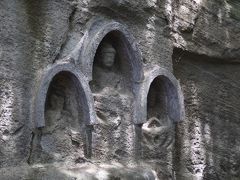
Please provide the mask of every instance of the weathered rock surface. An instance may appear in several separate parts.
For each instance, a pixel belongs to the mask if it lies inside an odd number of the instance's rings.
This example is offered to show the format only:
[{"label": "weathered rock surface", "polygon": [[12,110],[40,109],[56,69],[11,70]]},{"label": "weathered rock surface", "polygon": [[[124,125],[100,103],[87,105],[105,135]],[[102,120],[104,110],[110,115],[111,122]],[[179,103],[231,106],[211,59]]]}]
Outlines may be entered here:
[{"label": "weathered rock surface", "polygon": [[150,169],[145,165],[137,167],[127,167],[122,165],[118,163],[108,164],[97,164],[97,161],[94,165],[88,162],[83,165],[79,164],[75,165],[67,164],[55,164],[37,165],[29,167],[30,166],[21,166],[13,168],[2,168],[0,171],[2,180],[14,179],[31,180],[45,180],[49,179],[70,180],[77,180],[75,179],[82,180],[116,180],[120,179],[127,180],[131,179],[134,180],[153,180],[157,178],[156,172],[155,172]]},{"label": "weathered rock surface", "polygon": [[[46,0],[39,1],[31,0],[1,0],[0,5],[0,170],[1,179],[135,179],[214,179],[229,179],[236,180],[240,178],[240,154],[239,113],[240,43],[240,3],[236,0],[183,0],[179,1],[169,0],[139,0],[135,1],[127,0]],[[90,125],[85,122],[83,112],[87,111],[89,107],[82,107],[83,102],[78,101],[77,83],[67,79],[60,81],[59,86],[55,83],[51,83],[53,89],[57,89],[52,101],[47,100],[45,112],[46,127],[36,127],[34,119],[31,115],[36,93],[36,89],[39,85],[38,79],[46,68],[63,61],[68,61],[73,64],[75,70],[84,71],[76,65],[76,59],[69,58],[87,32],[93,18],[101,18],[118,22],[124,25],[133,36],[141,52],[143,71],[157,65],[176,75],[184,92],[186,115],[185,120],[175,127],[175,123],[163,124],[157,120],[150,131],[149,121],[144,124],[134,124],[132,113],[135,100],[136,86],[132,84],[129,74],[124,72],[121,78],[129,80],[124,85],[125,94],[110,92],[113,94],[105,96],[94,94],[89,95],[93,98],[99,124]],[[119,54],[122,63],[133,57]],[[93,164],[87,162],[85,158],[92,158]],[[129,63],[118,67],[131,67]],[[110,164],[111,160],[122,164]],[[54,162],[60,162],[64,165],[55,165]],[[163,89],[163,99],[167,97]],[[98,165],[104,162],[109,165]],[[46,163],[54,164],[42,165]]]},{"label": "weathered rock surface", "polygon": [[240,164],[239,117],[240,113],[238,107],[240,102],[239,100],[240,96],[239,92],[240,64],[217,63],[214,59],[207,57],[187,53],[181,57],[181,60],[174,65],[176,75],[180,81],[184,92],[186,111],[186,121],[178,125],[176,134],[177,136],[176,144],[177,172],[177,176],[180,179],[215,179],[239,179],[240,175]]}]

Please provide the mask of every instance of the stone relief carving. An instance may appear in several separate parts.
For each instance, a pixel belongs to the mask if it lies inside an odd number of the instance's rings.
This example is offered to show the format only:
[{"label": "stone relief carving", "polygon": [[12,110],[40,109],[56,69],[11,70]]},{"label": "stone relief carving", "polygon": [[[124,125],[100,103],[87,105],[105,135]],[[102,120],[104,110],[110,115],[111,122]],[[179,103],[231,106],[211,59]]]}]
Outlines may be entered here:
[{"label": "stone relief carving", "polygon": [[45,127],[41,128],[36,134],[34,148],[35,153],[31,158],[31,162],[39,162],[66,161],[72,159],[73,161],[80,157],[84,157],[84,150],[86,149],[84,129],[85,127],[83,120],[83,113],[79,104],[77,96],[78,96],[78,92],[77,88],[74,83],[73,76],[65,72],[61,72],[54,77],[48,89],[45,106]]},{"label": "stone relief carving", "polygon": [[162,149],[168,148],[172,143],[174,139],[173,128],[173,123],[171,119],[169,118],[167,110],[167,101],[166,94],[163,87],[163,83],[160,82],[162,81],[156,81],[157,79],[152,82],[152,83],[150,87],[147,99],[147,118],[148,118],[147,122],[143,124],[142,128],[143,134],[143,143],[145,147],[151,150]]},{"label": "stone relief carving", "polygon": [[[35,162],[39,162],[39,159],[51,159],[54,161],[60,161],[69,158],[78,158],[84,157],[85,142],[84,125],[79,124],[79,120],[83,119],[87,120],[94,117],[92,116],[96,111],[98,124],[94,124],[91,136],[89,143],[93,152],[92,158],[100,161],[109,160],[115,160],[119,161],[130,158],[135,158],[134,154],[134,144],[136,140],[134,129],[135,124],[142,124],[141,132],[142,138],[142,143],[145,159],[151,160],[155,158],[162,158],[168,153],[167,149],[171,146],[174,141],[174,130],[172,121],[168,115],[168,109],[174,107],[178,108],[174,95],[172,99],[167,99],[170,95],[165,93],[168,89],[163,90],[160,82],[155,83],[154,87],[150,87],[153,77],[157,77],[159,72],[154,69],[152,74],[146,73],[144,82],[142,81],[143,73],[141,62],[138,58],[139,55],[134,44],[133,50],[131,50],[132,40],[127,42],[129,35],[122,34],[118,32],[112,32],[108,34],[104,31],[98,36],[94,37],[94,41],[88,41],[94,45],[88,44],[81,50],[80,57],[84,60],[85,55],[92,56],[95,52],[95,57],[88,62],[77,62],[80,60],[67,60],[72,67],[69,71],[80,72],[87,66],[84,76],[79,76],[78,82],[86,76],[87,82],[83,90],[77,92],[76,90],[81,86],[76,86],[76,81],[67,80],[65,85],[63,80],[53,83],[56,88],[49,92],[45,109],[45,123],[39,122],[42,128],[37,135],[38,143],[37,149],[42,152]],[[133,117],[132,114],[137,117],[136,113],[143,114],[144,120],[140,120],[132,121]],[[112,24],[106,23],[106,28],[112,30],[115,26],[121,30],[122,26],[113,22],[114,27],[109,26]],[[76,103],[77,93],[79,97],[93,97],[94,102],[86,98]],[[147,106],[146,116],[142,113],[145,106]],[[78,114],[79,109],[84,111],[87,114]],[[133,112],[134,106],[137,106],[139,111]],[[93,29],[95,34],[99,28]],[[140,99],[148,99],[145,101],[137,101]],[[138,89],[139,85],[143,89]],[[48,86],[52,87],[52,83]],[[94,122],[92,119],[88,121]],[[141,159],[141,157],[136,158]]]},{"label": "stone relief carving", "polygon": [[119,71],[116,65],[115,58],[116,60],[116,53],[117,53],[115,49],[110,43],[104,42],[100,48],[99,56],[96,59],[97,63],[96,61],[93,72],[93,81],[91,82],[92,88],[93,93],[109,94],[113,94],[117,95],[121,88],[121,76]]},{"label": "stone relief carving", "polygon": [[[97,138],[101,138],[99,135],[107,137],[105,138],[105,142],[97,145],[103,149],[109,149],[107,154],[103,155],[103,158],[112,159],[118,159],[125,158],[129,157],[129,148],[126,144],[128,141],[126,135],[120,135],[125,131],[129,130],[128,124],[131,118],[129,115],[132,113],[129,111],[131,104],[132,99],[128,89],[123,87],[127,86],[126,85],[126,80],[120,64],[122,59],[119,57],[118,50],[113,45],[114,41],[110,41],[106,38],[100,44],[96,54],[93,66],[93,79],[90,84],[93,93],[94,99],[95,108],[98,120],[101,125],[95,129],[99,133],[95,141],[101,142]],[[108,147],[110,143],[113,147]],[[130,134],[133,134],[131,131]],[[131,135],[129,136],[131,139]]]},{"label": "stone relief carving", "polygon": [[135,122],[142,122],[142,126],[138,127],[138,133],[140,138],[137,140],[142,142],[138,147],[140,147],[138,153],[141,153],[143,161],[153,165],[157,167],[157,171],[160,178],[162,174],[167,177],[173,177],[172,170],[173,151],[175,139],[175,122],[181,121],[184,117],[184,109],[182,105],[182,100],[183,101],[180,88],[178,82],[174,76],[170,72],[165,69],[161,68],[157,66],[151,67],[146,67],[144,76],[145,76],[144,82],[140,83],[138,90],[137,88],[138,95],[135,102],[136,106],[134,111],[139,113],[139,116],[135,116],[138,118]]},{"label": "stone relief carving", "polygon": [[115,63],[116,51],[110,43],[103,43],[101,48],[100,49],[99,57],[95,60],[97,61],[93,71],[93,81],[91,82],[92,88],[93,93],[97,93],[106,94],[115,92],[120,89],[120,76],[119,72],[114,63]]},{"label": "stone relief carving", "polygon": [[107,102],[109,98],[110,97],[115,99],[115,97],[119,96],[119,92],[120,88],[121,78],[119,70],[117,69],[115,60],[116,58],[116,51],[114,47],[108,42],[103,42],[101,46],[99,47],[99,51],[95,58],[96,63],[95,61],[93,68],[93,79],[90,83],[91,88],[94,96],[95,103],[95,107],[97,111],[97,116],[100,122],[106,124],[119,124],[121,120],[121,118],[117,111],[116,111],[118,108],[112,111],[109,111],[107,106],[106,105]]},{"label": "stone relief carving", "polygon": [[[80,125],[77,121],[79,120],[78,114],[74,113],[74,108],[73,110],[68,102],[71,95],[67,93],[67,88],[63,86],[59,86],[59,87],[51,89],[51,93],[49,95],[48,100],[46,106],[45,119],[46,117],[46,126],[42,130],[42,132],[40,144],[43,152],[46,153],[54,159],[57,160],[65,158],[71,152],[75,145],[79,146],[81,144],[81,140],[80,129],[79,130]],[[56,87],[58,82],[52,82]],[[74,141],[72,138],[73,133],[75,133]],[[75,140],[79,138],[79,141]],[[78,137],[75,136],[78,134]]]},{"label": "stone relief carving", "polygon": [[143,142],[150,150],[154,150],[154,148],[168,148],[171,144],[173,141],[173,127],[171,124],[167,125],[162,124],[161,120],[155,117],[149,118],[147,122],[143,124],[142,128],[143,132]]},{"label": "stone relief carving", "polygon": [[144,77],[143,72],[143,68],[141,52],[132,34],[128,30],[126,26],[120,23],[113,20],[106,19],[102,17],[97,17],[90,20],[89,25],[82,39],[76,47],[75,49],[70,55],[75,61],[75,63],[87,78],[90,82],[93,78],[93,64],[95,60],[96,52],[99,46],[104,39],[111,34],[113,41],[110,42],[114,47],[118,54],[123,58],[127,59],[131,61],[129,65],[132,69],[132,75],[128,77],[132,79],[133,82],[141,82]]}]

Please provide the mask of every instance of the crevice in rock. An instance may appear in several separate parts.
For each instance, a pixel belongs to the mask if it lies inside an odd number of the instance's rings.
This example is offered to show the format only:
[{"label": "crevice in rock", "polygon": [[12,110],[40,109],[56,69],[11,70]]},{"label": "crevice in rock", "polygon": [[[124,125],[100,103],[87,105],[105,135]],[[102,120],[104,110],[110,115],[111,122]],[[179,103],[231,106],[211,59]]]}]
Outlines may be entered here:
[{"label": "crevice in rock", "polygon": [[35,134],[36,133],[32,132],[31,137],[30,146],[30,150],[29,155],[27,161],[27,162],[30,166],[32,162],[31,162],[33,150],[34,146],[33,148],[34,145],[33,140],[34,142]]},{"label": "crevice in rock", "polygon": [[21,125],[17,128],[10,134],[15,135],[17,134],[23,129],[24,125],[23,124]]}]

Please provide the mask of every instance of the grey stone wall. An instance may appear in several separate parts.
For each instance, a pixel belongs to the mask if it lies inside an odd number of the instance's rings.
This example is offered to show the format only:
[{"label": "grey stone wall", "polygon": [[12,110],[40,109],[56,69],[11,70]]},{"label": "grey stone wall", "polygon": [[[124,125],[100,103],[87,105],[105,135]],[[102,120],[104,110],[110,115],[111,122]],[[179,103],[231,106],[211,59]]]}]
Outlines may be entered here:
[{"label": "grey stone wall", "polygon": [[185,121],[177,126],[176,155],[177,161],[176,168],[179,179],[231,179],[235,180],[240,178],[239,159],[240,155],[239,148],[239,117],[240,113],[238,107],[240,102],[239,99],[239,72],[240,68],[239,64],[225,62],[223,63],[219,63],[219,59],[215,59],[204,56],[200,56],[195,54],[185,53],[178,62],[176,62],[174,66],[175,74],[180,81],[182,88],[184,92],[186,112],[186,117]]},{"label": "grey stone wall", "polygon": [[[134,41],[138,46],[144,71],[156,65],[171,73],[173,70],[184,92],[186,117],[174,132],[177,139],[175,147],[173,142],[172,147],[163,152],[162,156],[170,156],[166,160],[154,162],[150,161],[146,162],[126,161],[121,166],[113,163],[111,167],[100,165],[103,173],[115,172],[113,177],[106,174],[105,178],[123,177],[123,179],[143,178],[176,179],[197,179],[203,177],[207,179],[239,179],[239,135],[238,131],[239,119],[238,105],[239,101],[239,80],[240,30],[239,3],[235,0],[216,0],[212,1],[204,0],[185,0],[181,1],[167,0],[140,0],[136,1],[124,0],[44,0],[40,1],[30,0],[1,0],[0,5],[0,141],[0,173],[3,179],[36,179],[41,177],[47,179],[69,179],[76,177],[102,178],[97,175],[99,161],[91,162],[85,156],[68,166],[60,165],[40,166],[35,166],[31,164],[32,149],[36,132],[35,123],[32,113],[33,103],[36,97],[36,89],[40,84],[39,79],[46,69],[66,60],[74,65],[74,71],[83,71],[74,64],[74,59],[70,56],[78,46],[87,31],[91,20],[97,17],[115,21],[123,24],[134,38]],[[141,135],[141,125],[128,124],[130,141],[136,136]],[[96,125],[94,133],[99,132],[96,139],[101,144],[101,134],[105,135],[110,130],[106,127]],[[132,143],[130,149],[139,148],[137,143]],[[141,159],[141,152],[134,155],[137,160]],[[87,169],[76,175],[75,169]],[[146,171],[134,167],[138,165],[143,166]],[[185,56],[187,52],[194,53],[191,57]],[[177,64],[172,65],[172,54]],[[87,167],[79,166],[84,161]],[[121,107],[120,111],[125,112],[125,107]],[[92,127],[85,128],[92,132]],[[88,174],[89,169],[96,169]],[[198,54],[205,56],[197,58]],[[100,130],[105,127],[108,131]],[[130,117],[130,112],[125,114]],[[176,156],[174,161],[171,156]],[[139,173],[139,177],[133,176]],[[175,52],[174,48],[179,48]],[[93,167],[89,166],[93,163]]]}]

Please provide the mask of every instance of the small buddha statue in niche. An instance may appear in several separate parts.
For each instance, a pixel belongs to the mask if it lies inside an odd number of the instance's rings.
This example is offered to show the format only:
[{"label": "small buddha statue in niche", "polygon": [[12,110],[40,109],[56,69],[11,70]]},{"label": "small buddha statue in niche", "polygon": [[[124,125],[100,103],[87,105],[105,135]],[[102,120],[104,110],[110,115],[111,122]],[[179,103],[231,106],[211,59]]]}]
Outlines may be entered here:
[{"label": "small buddha statue in niche", "polygon": [[61,119],[64,103],[64,98],[60,96],[58,96],[55,94],[51,94],[49,98],[50,104],[51,105],[50,108],[49,107],[46,111],[45,117],[46,115],[46,126],[48,127],[55,128],[56,124],[57,124],[56,122],[60,119]]},{"label": "small buddha statue in niche", "polygon": [[116,57],[116,51],[114,47],[109,43],[105,42],[101,45],[100,49],[101,47],[99,54],[98,59],[95,60],[97,61],[95,64],[93,70],[93,81],[91,82],[91,86],[93,93],[109,94],[113,95],[114,94],[118,94],[120,89],[121,89],[121,77],[118,69],[117,69],[115,61]]},{"label": "small buddha statue in niche", "polygon": [[168,99],[163,91],[158,87],[151,87],[148,94],[147,101],[147,108],[148,110],[147,115],[148,117],[146,118],[150,119],[153,117],[157,118],[158,119],[163,123],[160,124],[167,125],[171,124],[171,123],[168,118],[166,118],[168,115],[167,104]]},{"label": "small buddha statue in niche", "polygon": [[[72,122],[72,117],[73,119],[71,112],[70,112],[64,108],[67,98],[66,90],[64,86],[60,86],[59,83],[59,82],[57,82],[58,84],[54,86],[51,90],[51,92],[48,96],[48,105],[46,108],[45,114],[46,124],[45,129],[44,127],[43,132],[49,132],[53,131],[57,129],[65,128],[67,124],[73,123]],[[61,87],[62,91],[59,90]]]},{"label": "small buddha statue in niche", "polygon": [[[118,67],[118,63],[116,61],[116,57],[117,53],[115,49],[111,43],[107,42],[103,42],[99,47],[99,51],[96,57],[93,69],[93,79],[90,84],[94,96],[95,102],[95,106],[100,123],[101,122],[105,124],[110,124],[117,127],[120,123],[123,115],[121,113],[118,108],[115,108],[116,104],[121,105],[130,103],[126,102],[129,98],[125,94],[126,91],[123,87],[123,83],[124,83],[122,74]],[[111,105],[107,105],[110,103],[105,103],[111,100]]]},{"label": "small buddha statue in niche", "polygon": [[[46,122],[46,126],[40,131],[42,131],[40,139],[40,146],[44,155],[51,159],[57,160],[61,160],[64,158],[69,157],[70,153],[73,153],[72,150],[75,151],[75,147],[72,143],[74,140],[75,144],[81,144],[81,136],[78,128],[72,128],[77,127],[78,123],[76,121],[79,119],[76,117],[74,118],[70,111],[65,109],[64,106],[66,103],[66,99],[69,98],[66,92],[53,92],[49,95],[48,100],[49,106],[46,110],[45,114]],[[57,91],[59,90],[54,90]]]},{"label": "small buddha statue in niche", "polygon": [[165,96],[158,93],[159,89],[154,88],[150,88],[148,98],[148,111],[147,118],[148,118],[147,122],[143,124],[142,128],[143,132],[143,140],[145,144],[149,149],[153,149],[160,146],[163,148],[168,148],[173,142],[173,124],[171,119],[169,118],[168,113],[166,109],[166,103],[163,102],[167,100]]}]

